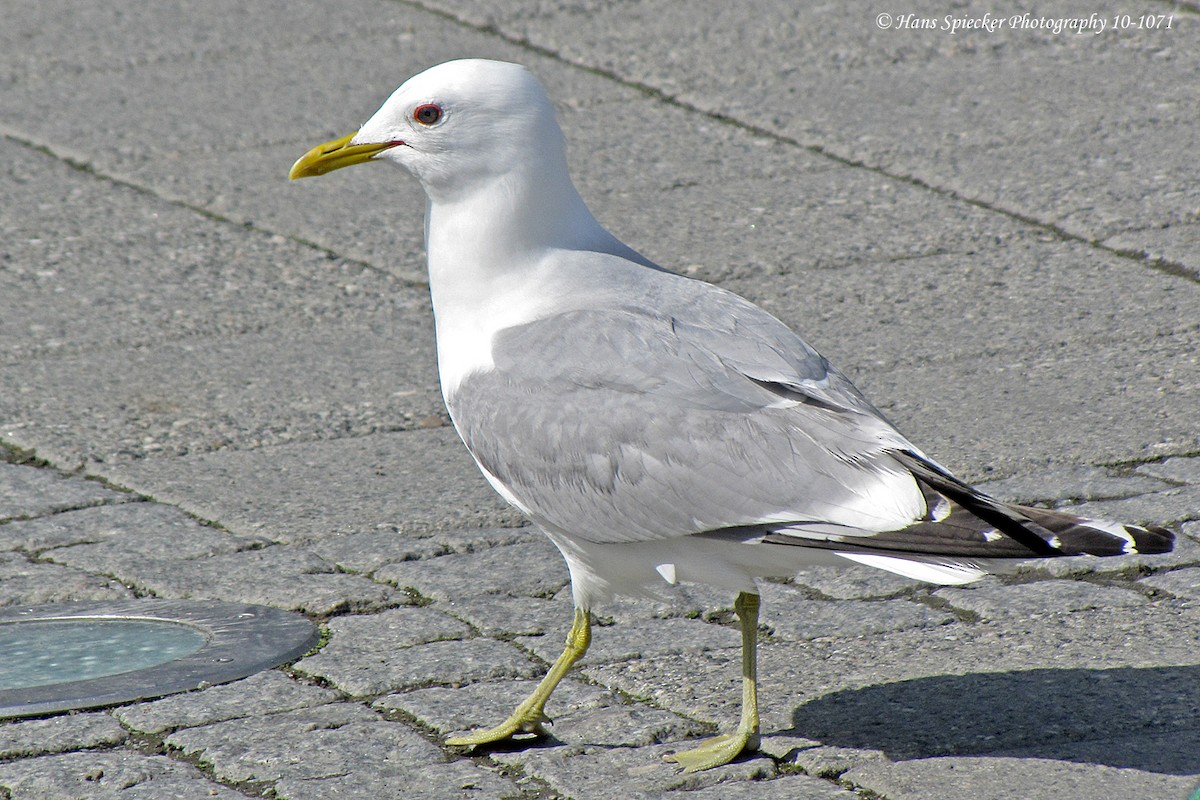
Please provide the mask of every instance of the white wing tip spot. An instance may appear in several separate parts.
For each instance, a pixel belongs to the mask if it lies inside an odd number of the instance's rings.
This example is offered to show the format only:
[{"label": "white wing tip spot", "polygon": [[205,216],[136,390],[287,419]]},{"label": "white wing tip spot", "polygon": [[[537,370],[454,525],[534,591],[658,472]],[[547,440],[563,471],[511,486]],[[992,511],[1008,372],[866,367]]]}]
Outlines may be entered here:
[{"label": "white wing tip spot", "polygon": [[1123,550],[1125,554],[1136,553],[1136,542],[1134,537],[1123,524],[1102,520],[1086,519],[1084,524],[1109,534],[1120,539],[1124,540]]}]

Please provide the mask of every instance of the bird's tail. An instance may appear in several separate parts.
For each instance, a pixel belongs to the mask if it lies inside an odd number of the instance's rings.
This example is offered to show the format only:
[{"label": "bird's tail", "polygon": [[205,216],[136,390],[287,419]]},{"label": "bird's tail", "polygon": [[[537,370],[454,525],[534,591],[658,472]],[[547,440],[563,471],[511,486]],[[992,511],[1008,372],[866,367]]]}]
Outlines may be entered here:
[{"label": "bird's tail", "polygon": [[1003,553],[1009,557],[1047,557],[1080,555],[1109,556],[1132,554],[1158,554],[1172,551],[1175,535],[1170,530],[1155,526],[1146,527],[1087,518],[1066,512],[1005,503],[992,498],[964,483],[931,461],[911,452],[899,452],[894,455],[910,470],[918,482],[949,499],[966,511],[984,521],[1022,547],[1025,552]]}]

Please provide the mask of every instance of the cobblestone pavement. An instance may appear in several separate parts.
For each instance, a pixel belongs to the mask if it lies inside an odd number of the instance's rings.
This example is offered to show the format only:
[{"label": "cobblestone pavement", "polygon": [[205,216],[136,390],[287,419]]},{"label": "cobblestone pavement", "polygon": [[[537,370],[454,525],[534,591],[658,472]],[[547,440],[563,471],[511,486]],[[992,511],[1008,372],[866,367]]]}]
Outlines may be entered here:
[{"label": "cobblestone pavement", "polygon": [[[1195,5],[1140,2],[1109,18],[1104,32],[1056,32],[979,2],[956,4],[952,17],[1007,20],[994,31],[920,30],[944,8],[753,1],[699,10],[682,0],[481,3],[476,0],[81,4],[48,0],[4,16],[0,59],[0,607],[155,596],[259,603],[302,612],[323,626],[322,646],[295,662],[230,684],[107,709],[0,723],[0,798],[466,798],[482,800],[669,798],[680,800],[1187,798],[1200,781],[1200,166],[1194,152],[1200,42]],[[552,699],[553,738],[539,745],[475,755],[441,745],[446,735],[502,718],[559,651],[571,617],[565,567],[553,547],[491,493],[447,424],[437,388],[422,262],[420,189],[393,169],[361,169],[289,186],[287,166],[311,145],[354,128],[407,74],[463,54],[522,61],[538,72],[558,102],[577,179],[598,216],[655,260],[751,296],[806,334],[930,453],[998,496],[1175,528],[1181,535],[1170,556],[1056,560],[964,587],[939,588],[860,568],[813,570],[763,587],[762,752],[711,772],[683,776],[660,757],[733,720],[740,688],[732,598],[699,587],[602,608],[592,650]],[[1078,7],[1051,1],[1027,20],[1079,18]]]}]

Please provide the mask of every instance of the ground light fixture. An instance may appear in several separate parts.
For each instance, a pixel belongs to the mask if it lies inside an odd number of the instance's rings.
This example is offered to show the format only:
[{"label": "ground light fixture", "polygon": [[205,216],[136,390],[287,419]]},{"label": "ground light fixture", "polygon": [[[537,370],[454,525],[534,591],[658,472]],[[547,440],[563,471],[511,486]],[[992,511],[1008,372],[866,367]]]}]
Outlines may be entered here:
[{"label": "ground light fixture", "polygon": [[302,615],[266,606],[203,600],[140,599],[116,602],[65,603],[0,609],[0,719],[41,715],[149,699],[240,679],[300,657],[319,641],[314,624]]}]

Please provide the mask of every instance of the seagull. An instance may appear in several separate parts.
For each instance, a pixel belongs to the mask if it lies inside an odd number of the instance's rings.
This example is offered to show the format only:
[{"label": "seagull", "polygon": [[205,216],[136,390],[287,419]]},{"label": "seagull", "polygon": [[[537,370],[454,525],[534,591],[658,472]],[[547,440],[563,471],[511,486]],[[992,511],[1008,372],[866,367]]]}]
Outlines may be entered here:
[{"label": "seagull", "polygon": [[449,745],[488,746],[529,735],[546,736],[546,700],[590,644],[590,609],[616,596],[653,594],[679,582],[702,583],[732,592],[742,637],[742,707],[737,729],[667,757],[688,772],[718,767],[759,746],[756,646],[760,578],[789,578],[808,565],[862,564],[934,584],[965,584],[1018,559],[1169,552],[1175,536],[1165,529],[1086,519],[1068,513],[1003,503],[964,483],[910,442],[835,367],[777,318],[736,294],[660,267],[620,241],[594,219],[569,177],[565,143],[551,100],[536,78],[521,65],[468,58],[434,66],[404,82],[357,132],[315,147],[295,162],[289,178],[311,177],[360,163],[391,162],[417,177],[427,196],[425,235],[441,392],[455,428],[489,484],[548,535],[567,561],[575,610],[565,649],[530,696],[497,727],[449,739]]}]

